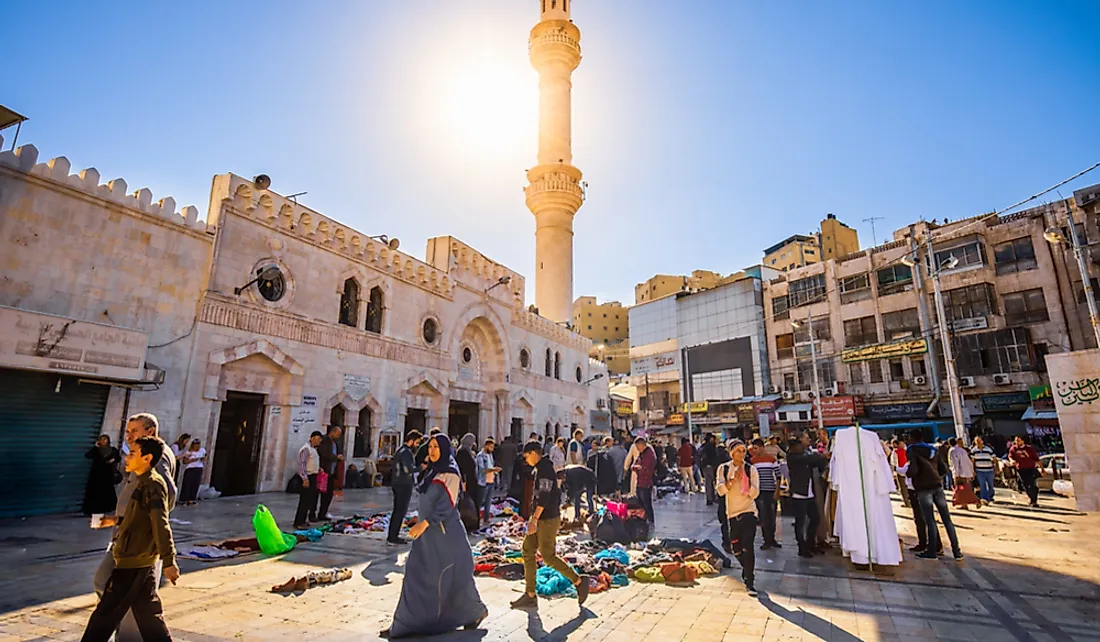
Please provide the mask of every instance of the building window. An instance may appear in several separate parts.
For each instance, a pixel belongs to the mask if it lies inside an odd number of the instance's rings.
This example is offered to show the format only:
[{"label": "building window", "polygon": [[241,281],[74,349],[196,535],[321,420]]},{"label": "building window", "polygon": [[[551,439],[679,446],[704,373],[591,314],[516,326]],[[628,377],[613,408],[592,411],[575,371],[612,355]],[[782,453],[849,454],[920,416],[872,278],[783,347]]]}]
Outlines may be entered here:
[{"label": "building window", "polygon": [[355,431],[352,456],[356,458],[363,458],[370,457],[372,453],[371,438],[371,423],[372,413],[370,407],[365,407],[359,411],[358,422]]},{"label": "building window", "polygon": [[382,330],[382,325],[384,305],[384,294],[381,288],[376,286],[370,290],[366,316],[366,322],[365,331],[381,334]]},{"label": "building window", "polygon": [[885,340],[889,341],[893,339],[900,338],[907,335],[916,336],[920,336],[920,322],[917,308],[910,308],[883,314],[882,319]]},{"label": "building window", "polygon": [[[1079,305],[1086,305],[1087,301],[1085,290],[1083,286],[1083,281],[1077,281],[1073,283],[1073,287],[1075,295],[1075,299]],[[1100,295],[1100,281],[1096,278],[1091,278],[1090,283],[1094,298]]]},{"label": "building window", "polygon": [[1016,327],[996,331],[953,336],[952,341],[954,346],[959,375],[964,376],[989,375],[999,373],[1030,371],[1034,369],[1030,353],[1031,338],[1028,328]]},{"label": "building window", "polygon": [[545,364],[544,373],[546,377],[552,376],[553,368],[553,359],[551,350],[547,347],[545,354]]},{"label": "building window", "polygon": [[904,378],[904,366],[901,359],[890,359],[888,364],[890,375],[892,381],[902,381]]},{"label": "building window", "polygon": [[869,373],[869,383],[882,383],[884,380],[882,370],[882,360],[876,360],[867,362]]},{"label": "building window", "polygon": [[463,363],[468,364],[473,361],[473,355],[472,350],[468,347],[464,347],[462,350],[462,359]]},{"label": "building window", "polygon": [[520,356],[520,362],[521,368],[525,370],[530,367],[530,354],[526,348],[521,349]]},{"label": "building window", "polygon": [[1016,325],[1049,321],[1049,314],[1042,289],[1037,288],[1018,292],[1004,294],[1003,299],[1006,322],[1009,325]]},{"label": "building window", "polygon": [[560,353],[555,353],[554,360],[554,378],[560,380],[561,378],[561,357]]},{"label": "building window", "polygon": [[789,318],[789,313],[788,298],[785,296],[780,296],[772,299],[773,317],[774,320],[781,320]]},{"label": "building window", "polygon": [[863,363],[853,363],[849,365],[849,383],[856,385],[864,384],[864,378]]},{"label": "building window", "polygon": [[818,369],[819,382],[822,389],[820,393],[825,394],[824,388],[835,387],[836,379],[836,371],[834,361],[827,359],[825,360],[819,360],[817,369]]},{"label": "building window", "polygon": [[912,376],[927,376],[926,367],[924,359],[919,357],[909,357]]},{"label": "building window", "polygon": [[783,390],[794,391],[795,389],[795,377],[794,373],[784,373],[783,378]]},{"label": "building window", "polygon": [[840,298],[842,304],[852,303],[857,301],[869,299],[872,295],[868,275],[864,273],[843,278],[839,280]]},{"label": "building window", "polygon": [[992,285],[985,283],[980,283],[970,286],[949,290],[943,293],[945,309],[948,319],[952,321],[982,317],[996,313],[994,302]]},{"label": "building window", "polygon": [[603,318],[607,318],[607,314],[605,312],[603,315]]},{"label": "building window", "polygon": [[813,389],[813,376],[812,361],[806,360],[804,361],[799,361],[796,366],[797,377],[800,391],[809,391]]},{"label": "building window", "polygon": [[422,325],[422,336],[425,342],[429,345],[434,345],[438,339],[438,322],[433,318],[426,318]]},{"label": "building window", "polygon": [[339,323],[345,325],[353,327],[357,327],[357,320],[359,304],[359,286],[355,279],[349,279],[344,282],[343,291],[340,298]]},{"label": "building window", "polygon": [[578,383],[581,383],[583,379],[583,375],[582,368],[578,366],[576,369],[575,373],[576,379]]},{"label": "building window", "polygon": [[794,354],[794,335],[789,333],[788,334],[775,335],[776,351],[776,355],[778,359],[793,358]]},{"label": "building window", "polygon": [[845,346],[850,347],[860,346],[874,344],[878,342],[878,336],[875,318],[872,316],[844,321]]},{"label": "building window", "polygon": [[789,282],[788,291],[788,307],[792,308],[823,300],[825,295],[825,276],[821,274]]},{"label": "building window", "polygon": [[[812,320],[813,336],[814,340],[831,340],[831,332],[830,319],[827,317],[821,317]],[[811,339],[809,328],[804,321],[798,327],[794,328],[794,342],[799,344],[804,343],[808,343]]]},{"label": "building window", "polygon": [[902,264],[898,264],[878,270],[876,276],[878,287],[878,295],[884,296],[901,292],[907,291],[911,289],[913,280],[911,268]]},{"label": "building window", "polygon": [[1037,269],[1037,264],[1033,245],[1031,237],[1023,237],[998,245],[994,247],[996,270],[997,275],[1020,272]]},{"label": "building window", "polygon": [[587,328],[588,330],[592,330],[592,326],[590,325],[588,325]]},{"label": "building window", "polygon": [[958,265],[951,270],[962,269],[966,267],[985,265],[984,244],[980,241],[975,241],[967,244],[953,247],[949,249],[935,251],[934,255],[937,267],[943,265],[943,263],[953,256],[958,259]]}]

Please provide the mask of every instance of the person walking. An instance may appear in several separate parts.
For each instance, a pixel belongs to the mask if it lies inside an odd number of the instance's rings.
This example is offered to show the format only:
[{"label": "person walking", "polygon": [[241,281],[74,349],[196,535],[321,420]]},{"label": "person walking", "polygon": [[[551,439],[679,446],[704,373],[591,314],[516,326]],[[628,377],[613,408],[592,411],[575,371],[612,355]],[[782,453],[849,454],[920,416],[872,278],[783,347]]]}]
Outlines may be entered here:
[{"label": "person walking", "polygon": [[692,446],[690,440],[683,438],[679,449],[676,453],[676,461],[680,474],[684,490],[689,493],[694,493],[698,492],[698,488],[695,483],[694,476],[695,454],[695,450]]},{"label": "person walking", "polygon": [[483,448],[476,456],[475,460],[479,498],[479,525],[481,518],[480,512],[483,512],[486,525],[490,521],[491,515],[490,509],[496,475],[501,470],[496,466],[494,458],[495,442],[490,438],[484,443]]},{"label": "person walking", "polygon": [[415,480],[414,475],[416,470],[415,457],[414,453],[421,439],[421,434],[416,429],[406,432],[404,444],[394,453],[391,483],[391,488],[393,495],[393,508],[387,534],[387,544],[391,546],[407,545],[407,541],[400,537],[400,531],[405,519],[411,499]]},{"label": "person walking", "polygon": [[586,462],[585,452],[586,448],[584,442],[584,434],[582,430],[578,429],[573,432],[573,439],[569,442],[564,465],[584,465]]},{"label": "person walking", "polygon": [[922,512],[927,534],[925,550],[916,556],[922,559],[937,559],[942,548],[935,516],[937,510],[942,520],[956,560],[962,560],[963,556],[949,510],[942,485],[942,477],[931,448],[927,444],[923,444],[923,436],[920,429],[913,429],[910,434],[910,446],[907,452],[909,459],[909,466],[906,474],[912,481],[917,494],[917,501]]},{"label": "person walking", "polygon": [[180,466],[183,470],[182,477],[182,486],[180,492],[180,500],[185,505],[192,505],[196,503],[198,491],[203,477],[205,459],[207,455],[206,449],[202,448],[200,439],[193,439],[187,450],[183,451],[179,459]]},{"label": "person walking", "polygon": [[505,437],[501,443],[497,446],[494,452],[494,459],[498,464],[501,470],[498,480],[497,486],[506,494],[511,492],[513,477],[517,455],[517,445],[511,435]]},{"label": "person walking", "polygon": [[776,457],[769,452],[763,440],[758,438],[753,441],[750,462],[758,477],[759,495],[756,500],[757,515],[761,530],[763,542],[760,550],[766,550],[783,547],[776,539],[777,505],[778,507],[780,470]]},{"label": "person walking", "polygon": [[746,459],[747,452],[744,443],[737,438],[729,442],[728,450],[730,461],[719,466],[716,472],[716,492],[724,501],[729,524],[730,544],[733,553],[742,567],[742,577],[749,596],[756,597],[757,593],[754,584],[755,559],[754,544],[757,527],[757,505],[756,501],[761,494],[759,473]]},{"label": "person walking", "polygon": [[794,439],[789,442],[787,458],[790,478],[790,493],[795,516],[795,532],[799,556],[808,558],[824,552],[818,545],[816,536],[821,517],[815,495],[814,486],[814,473],[824,470],[828,463],[828,458],[816,452],[807,452],[807,444],[805,439]]},{"label": "person walking", "polygon": [[994,502],[995,491],[994,482],[996,472],[994,459],[995,455],[993,449],[985,445],[983,438],[979,436],[975,438],[970,454],[979,486],[980,499],[987,505]]},{"label": "person walking", "polygon": [[85,454],[85,458],[92,461],[86,485],[82,509],[85,516],[115,512],[117,500],[115,484],[123,480],[118,467],[121,457],[118,449],[112,446],[108,435],[104,434],[99,436],[95,443]]},{"label": "person walking", "polygon": [[969,505],[973,504],[980,509],[982,504],[972,488],[975,475],[975,470],[969,454],[958,442],[954,437],[949,440],[950,446],[949,459],[955,485],[952,502],[953,505],[968,510]]},{"label": "person walking", "polygon": [[328,512],[336,489],[338,464],[345,459],[340,447],[342,432],[341,426],[332,425],[328,427],[327,433],[317,448],[320,472],[324,472],[328,478],[324,490],[320,490],[320,505],[317,516],[321,520],[331,520],[336,519]]},{"label": "person walking", "polygon": [[534,484],[531,512],[522,546],[522,555],[524,567],[525,592],[509,605],[514,609],[538,608],[537,587],[536,583],[538,567],[537,555],[541,555],[544,564],[557,571],[575,586],[579,604],[583,605],[590,593],[587,578],[579,575],[556,554],[556,537],[561,525],[561,493],[553,464],[542,455],[542,450],[538,442],[530,442],[523,448],[523,455],[527,465],[531,467]]},{"label": "person walking", "polygon": [[715,479],[715,474],[716,468],[719,464],[719,458],[715,435],[712,433],[708,433],[705,438],[700,459],[700,464],[704,479],[706,491],[706,504],[709,506],[716,504]]},{"label": "person walking", "polygon": [[82,642],[107,642],[127,613],[133,613],[141,638],[146,642],[164,642],[172,639],[163,617],[163,611],[157,590],[157,575],[154,569],[158,562],[163,564],[163,573],[174,585],[180,576],[175,557],[176,553],[168,517],[169,496],[167,483],[154,468],[169,449],[158,437],[143,436],[136,439],[126,459],[126,472],[135,477],[132,499],[128,502],[112,539],[112,555],[114,562],[102,595],[88,622],[82,638]]},{"label": "person walking", "polygon": [[1027,436],[1017,434],[1007,456],[1014,462],[1021,484],[1030,501],[1030,507],[1039,508],[1037,479],[1044,474],[1036,449],[1028,443]]},{"label": "person walking", "polygon": [[418,484],[418,520],[409,535],[414,541],[405,564],[401,593],[391,626],[380,632],[380,637],[391,638],[438,635],[452,632],[459,628],[476,629],[488,615],[488,609],[481,599],[474,578],[473,554],[456,506],[461,481],[449,438],[441,433],[428,440],[427,467]]},{"label": "person walking", "polygon": [[319,496],[317,479],[320,468],[319,457],[317,449],[323,438],[323,434],[318,431],[313,431],[309,439],[299,450],[296,458],[298,475],[302,482],[294,522],[294,529],[299,530],[309,529],[309,521],[314,521],[316,517],[317,502]]},{"label": "person walking", "polygon": [[646,519],[650,526],[655,525],[655,514],[653,504],[653,489],[657,460],[656,454],[652,447],[648,446],[645,438],[639,436],[635,441],[635,448],[639,452],[632,467],[636,478],[636,488],[638,497],[642,504],[645,511]]}]

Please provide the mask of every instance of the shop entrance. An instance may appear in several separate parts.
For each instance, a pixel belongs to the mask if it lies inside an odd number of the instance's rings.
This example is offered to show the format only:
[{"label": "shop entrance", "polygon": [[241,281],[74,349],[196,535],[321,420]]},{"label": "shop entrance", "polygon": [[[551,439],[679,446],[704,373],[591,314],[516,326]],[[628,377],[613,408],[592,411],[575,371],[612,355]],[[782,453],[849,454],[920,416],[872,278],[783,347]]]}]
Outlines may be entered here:
[{"label": "shop entrance", "polygon": [[455,444],[467,433],[471,433],[478,437],[480,406],[476,403],[451,401],[449,405],[448,430],[448,435]]},{"label": "shop entrance", "polygon": [[263,425],[264,395],[229,391],[222,405],[213,458],[211,485],[225,496],[250,494],[255,492],[259,465],[259,456],[262,439]]},{"label": "shop entrance", "polygon": [[423,409],[409,408],[405,417],[404,430],[405,434],[412,430],[416,430],[422,435],[427,436],[428,431],[427,426],[427,411]]},{"label": "shop entrance", "polygon": [[523,418],[514,418],[511,419],[510,433],[513,443],[524,445],[523,424]]}]

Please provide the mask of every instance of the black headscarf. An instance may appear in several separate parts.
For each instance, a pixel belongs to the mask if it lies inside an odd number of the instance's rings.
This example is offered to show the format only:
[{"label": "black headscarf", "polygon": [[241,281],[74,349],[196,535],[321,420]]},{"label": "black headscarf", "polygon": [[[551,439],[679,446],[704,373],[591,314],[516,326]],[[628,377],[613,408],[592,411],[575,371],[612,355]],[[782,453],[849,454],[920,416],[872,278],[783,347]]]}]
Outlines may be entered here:
[{"label": "black headscarf", "polygon": [[428,467],[422,475],[418,487],[418,492],[425,493],[437,475],[444,473],[452,473],[456,475],[461,475],[454,457],[453,448],[449,437],[443,434],[438,434],[433,437],[440,449],[440,459],[434,463],[426,459]]}]

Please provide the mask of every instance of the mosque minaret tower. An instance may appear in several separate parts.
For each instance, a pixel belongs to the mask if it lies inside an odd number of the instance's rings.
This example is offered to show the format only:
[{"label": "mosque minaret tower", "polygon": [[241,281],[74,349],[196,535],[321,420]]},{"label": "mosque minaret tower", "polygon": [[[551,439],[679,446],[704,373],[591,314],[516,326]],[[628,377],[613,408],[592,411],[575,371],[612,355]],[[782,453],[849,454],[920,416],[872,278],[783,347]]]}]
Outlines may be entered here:
[{"label": "mosque minaret tower", "polygon": [[536,218],[536,303],[541,315],[557,322],[568,322],[572,315],[573,285],[573,219],[584,199],[581,171],[572,165],[571,136],[571,74],[581,60],[579,29],[570,20],[570,0],[539,0],[541,13],[539,22],[532,28],[529,38],[529,59],[539,75],[539,133],[537,166],[527,171],[526,204]]}]

